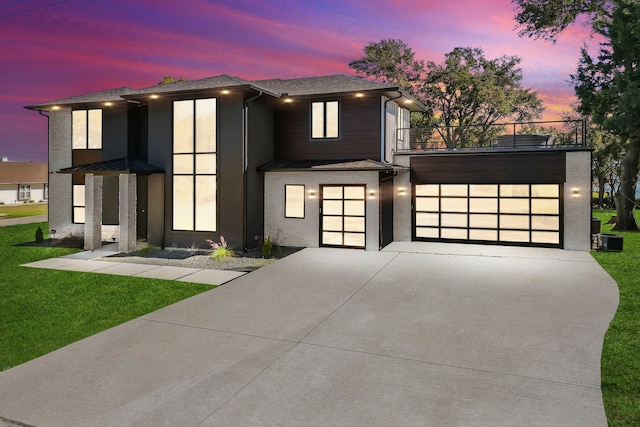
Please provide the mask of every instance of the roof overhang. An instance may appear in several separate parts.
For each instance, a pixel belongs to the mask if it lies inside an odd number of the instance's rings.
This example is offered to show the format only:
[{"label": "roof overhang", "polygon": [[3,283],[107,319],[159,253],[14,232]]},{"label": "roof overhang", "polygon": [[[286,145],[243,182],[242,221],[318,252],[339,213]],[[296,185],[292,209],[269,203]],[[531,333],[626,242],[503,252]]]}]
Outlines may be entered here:
[{"label": "roof overhang", "polygon": [[123,159],[108,160],[89,164],[60,169],[57,173],[66,174],[78,174],[83,175],[89,173],[97,175],[113,175],[128,174],[149,175],[155,173],[165,173],[163,169],[140,160],[130,159],[123,158]]},{"label": "roof overhang", "polygon": [[268,162],[258,167],[257,171],[272,172],[303,171],[316,171],[320,172],[333,171],[409,171],[408,167],[388,163],[384,163],[368,159],[346,159],[342,160],[330,159],[325,160],[288,160],[290,161],[277,160]]}]

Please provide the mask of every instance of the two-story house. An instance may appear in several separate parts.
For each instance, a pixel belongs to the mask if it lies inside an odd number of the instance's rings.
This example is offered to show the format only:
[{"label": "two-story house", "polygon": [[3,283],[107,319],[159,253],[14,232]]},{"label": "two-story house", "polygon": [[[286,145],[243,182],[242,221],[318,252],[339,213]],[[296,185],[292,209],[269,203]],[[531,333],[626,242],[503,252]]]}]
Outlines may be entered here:
[{"label": "two-story house", "polygon": [[569,147],[483,147],[482,151],[461,149],[418,150],[409,133],[409,113],[425,111],[423,106],[398,87],[354,77],[337,76],[249,81],[225,75],[205,79],[158,85],[144,89],[121,88],[43,103],[26,108],[49,112],[50,226],[60,234],[84,235],[86,248],[95,249],[105,240],[118,240],[122,251],[131,251],[141,238],[156,246],[203,246],[206,239],[222,235],[237,249],[257,246],[265,234],[277,239],[281,245],[350,247],[376,251],[392,241],[426,240],[543,246],[587,250],[590,243],[590,153],[582,141]]}]

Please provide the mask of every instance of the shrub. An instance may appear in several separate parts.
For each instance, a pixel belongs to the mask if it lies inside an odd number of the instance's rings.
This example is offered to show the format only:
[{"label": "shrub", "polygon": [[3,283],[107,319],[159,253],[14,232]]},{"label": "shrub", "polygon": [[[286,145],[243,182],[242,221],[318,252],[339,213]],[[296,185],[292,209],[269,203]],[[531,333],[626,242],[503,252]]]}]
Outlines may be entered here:
[{"label": "shrub", "polygon": [[229,246],[223,236],[220,236],[220,242],[218,243],[210,239],[206,239],[206,242],[210,244],[211,248],[213,249],[212,256],[213,260],[219,261],[224,258],[231,257],[235,256],[233,249]]},{"label": "shrub", "polygon": [[264,242],[262,248],[262,254],[264,258],[270,258],[272,254],[272,249],[273,249],[271,241],[269,236],[265,236]]}]

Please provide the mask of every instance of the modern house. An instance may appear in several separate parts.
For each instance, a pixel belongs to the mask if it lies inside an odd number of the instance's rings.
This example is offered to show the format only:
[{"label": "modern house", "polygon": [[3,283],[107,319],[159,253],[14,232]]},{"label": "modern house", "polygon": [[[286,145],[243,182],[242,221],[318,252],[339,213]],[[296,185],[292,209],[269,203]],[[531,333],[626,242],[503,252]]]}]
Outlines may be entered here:
[{"label": "modern house", "polygon": [[0,162],[0,204],[13,204],[48,201],[48,169],[46,163],[34,162],[12,162],[3,158]]},{"label": "modern house", "polygon": [[118,240],[122,251],[132,250],[140,238],[158,246],[204,245],[205,240],[222,235],[237,249],[255,247],[267,234],[283,245],[315,247],[332,246],[377,250],[393,241],[424,240],[553,247],[584,251],[590,248],[590,152],[582,138],[569,144],[521,145],[449,146],[435,143],[434,150],[418,149],[418,139],[409,125],[409,113],[424,111],[423,106],[397,86],[341,75],[284,80],[279,79],[251,81],[223,75],[199,80],[163,84],[144,89],[122,88],[57,100],[25,108],[49,112],[50,225],[57,233],[83,235],[87,249],[95,249],[105,240]]}]

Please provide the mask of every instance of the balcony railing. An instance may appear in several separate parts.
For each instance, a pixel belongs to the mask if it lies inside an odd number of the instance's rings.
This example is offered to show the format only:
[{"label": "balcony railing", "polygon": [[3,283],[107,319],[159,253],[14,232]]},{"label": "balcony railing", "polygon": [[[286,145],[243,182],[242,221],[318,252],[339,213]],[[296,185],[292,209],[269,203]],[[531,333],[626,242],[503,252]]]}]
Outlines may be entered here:
[{"label": "balcony railing", "polygon": [[426,151],[466,151],[489,150],[529,150],[571,148],[586,147],[586,128],[584,120],[572,120],[568,121],[555,121],[461,126],[413,128],[404,128],[398,129],[395,144],[395,152]]}]

